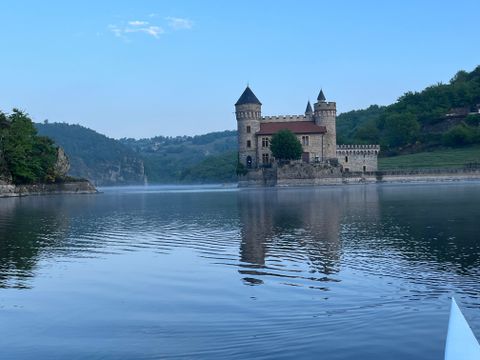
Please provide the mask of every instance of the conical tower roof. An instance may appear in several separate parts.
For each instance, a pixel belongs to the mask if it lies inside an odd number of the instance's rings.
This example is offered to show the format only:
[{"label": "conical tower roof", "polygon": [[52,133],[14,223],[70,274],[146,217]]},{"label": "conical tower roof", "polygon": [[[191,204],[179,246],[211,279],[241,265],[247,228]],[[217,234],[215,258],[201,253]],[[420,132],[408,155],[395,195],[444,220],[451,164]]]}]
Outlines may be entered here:
[{"label": "conical tower roof", "polygon": [[254,104],[262,105],[251,89],[250,89],[248,85],[238,100],[234,105]]},{"label": "conical tower roof", "polygon": [[324,96],[323,89],[321,89],[319,94],[317,98],[318,101],[326,101],[325,94]]},{"label": "conical tower roof", "polygon": [[305,114],[309,114],[313,113],[313,110],[311,106],[310,101],[308,101],[307,106],[305,112]]}]

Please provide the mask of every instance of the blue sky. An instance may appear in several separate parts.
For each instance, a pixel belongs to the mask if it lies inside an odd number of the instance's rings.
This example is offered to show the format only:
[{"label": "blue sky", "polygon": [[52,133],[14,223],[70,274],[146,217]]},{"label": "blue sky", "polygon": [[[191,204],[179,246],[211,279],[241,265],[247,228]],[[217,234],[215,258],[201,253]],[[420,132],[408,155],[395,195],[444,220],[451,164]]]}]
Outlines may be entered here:
[{"label": "blue sky", "polygon": [[390,104],[405,92],[448,80],[460,69],[471,70],[480,63],[479,28],[480,0],[425,1],[252,1],[25,1],[0,1],[0,80],[0,109],[7,112],[14,107],[24,109],[37,121],[79,123],[112,137],[149,137],[157,135],[190,135],[235,128],[234,104],[248,82],[263,105],[262,111],[265,115],[302,113],[308,99],[314,100],[322,86],[328,100],[336,101],[339,112],[363,108],[373,104]]}]

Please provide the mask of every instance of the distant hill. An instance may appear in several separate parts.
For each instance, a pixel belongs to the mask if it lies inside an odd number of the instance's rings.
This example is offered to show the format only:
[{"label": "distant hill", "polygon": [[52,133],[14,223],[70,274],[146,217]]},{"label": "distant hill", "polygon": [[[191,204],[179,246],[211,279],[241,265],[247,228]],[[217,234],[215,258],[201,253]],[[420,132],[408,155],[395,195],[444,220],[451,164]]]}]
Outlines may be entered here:
[{"label": "distant hill", "polygon": [[[231,152],[237,148],[237,140],[236,131],[215,132],[197,136],[190,136],[168,137],[159,136],[152,138],[139,140],[126,138],[118,140],[109,138],[83,126],[63,123],[35,123],[38,133],[53,139],[56,143],[64,148],[71,164],[69,175],[88,179],[97,185],[120,185],[152,183],[205,182],[220,182],[235,181],[232,171],[223,168],[224,158],[231,158]],[[208,162],[217,166],[216,172],[208,170]]]},{"label": "distant hill", "polygon": [[225,170],[225,174],[220,175],[217,177],[197,178],[192,174],[198,174],[198,165],[203,162],[213,160],[218,156],[222,156],[237,150],[237,131],[226,131],[209,133],[204,135],[169,137],[159,136],[147,139],[142,139],[138,140],[127,138],[120,139],[121,143],[129,147],[145,160],[145,167],[149,183],[195,182],[209,181],[218,182],[227,181],[227,177],[231,179],[231,175],[227,175],[229,170]]},{"label": "distant hill", "polygon": [[85,178],[90,180],[97,185],[112,185],[143,184],[146,180],[143,159],[130,148],[124,145],[117,140],[109,138],[92,130],[79,125],[71,125],[64,123],[37,123],[35,126],[40,134],[51,138],[59,145],[64,148],[65,152],[69,158],[71,166],[69,174],[72,176]]},{"label": "distant hill", "polygon": [[339,143],[380,143],[383,150],[382,155],[394,155],[404,153],[412,153],[444,147],[459,147],[480,143],[479,125],[480,121],[480,65],[471,72],[460,71],[446,84],[439,83],[428,87],[420,92],[407,92],[394,103],[383,107],[373,105],[366,109],[348,112],[340,114],[337,119],[337,134],[339,134]]}]

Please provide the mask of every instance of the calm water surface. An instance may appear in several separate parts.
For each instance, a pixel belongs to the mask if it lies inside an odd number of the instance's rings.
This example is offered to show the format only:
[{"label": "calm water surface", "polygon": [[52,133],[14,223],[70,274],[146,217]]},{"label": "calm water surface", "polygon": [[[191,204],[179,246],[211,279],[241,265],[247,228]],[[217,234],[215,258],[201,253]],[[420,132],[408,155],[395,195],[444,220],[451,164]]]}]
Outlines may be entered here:
[{"label": "calm water surface", "polygon": [[480,183],[458,183],[443,185],[396,185],[252,190],[170,187],[107,189],[99,195],[35,197],[0,200],[0,359],[397,359],[442,359],[451,296],[455,295],[476,335],[480,334]]}]

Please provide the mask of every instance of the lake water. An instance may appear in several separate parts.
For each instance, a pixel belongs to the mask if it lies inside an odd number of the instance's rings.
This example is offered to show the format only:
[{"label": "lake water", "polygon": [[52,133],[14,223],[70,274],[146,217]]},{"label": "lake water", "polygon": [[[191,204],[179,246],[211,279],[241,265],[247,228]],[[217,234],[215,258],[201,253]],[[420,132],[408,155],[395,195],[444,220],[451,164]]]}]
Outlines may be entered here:
[{"label": "lake water", "polygon": [[287,189],[238,190],[233,188],[197,187],[165,187],[104,189],[104,194],[94,195],[30,197],[17,199],[0,199],[0,359],[394,359],[442,359],[451,297],[455,296],[477,336],[480,330],[480,183],[457,183],[440,185],[381,185]]}]

